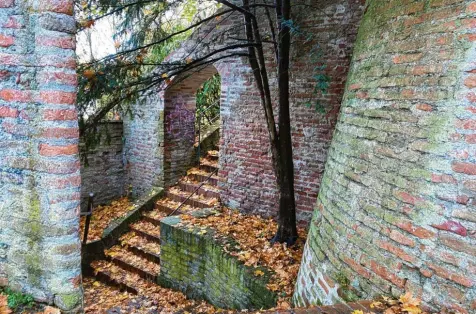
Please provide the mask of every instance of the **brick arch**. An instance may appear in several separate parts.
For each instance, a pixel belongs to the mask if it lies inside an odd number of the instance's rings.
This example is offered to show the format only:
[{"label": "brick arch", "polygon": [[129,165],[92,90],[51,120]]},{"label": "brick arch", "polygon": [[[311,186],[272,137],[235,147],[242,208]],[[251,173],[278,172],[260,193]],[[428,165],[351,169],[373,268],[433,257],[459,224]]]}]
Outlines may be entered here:
[{"label": "brick arch", "polygon": [[195,155],[195,125],[196,93],[198,88],[207,80],[219,72],[214,65],[209,65],[199,71],[188,74],[183,78],[176,78],[177,83],[172,82],[170,86],[162,93],[164,108],[164,182],[165,186],[173,185],[191,166],[196,164]]},{"label": "brick arch", "polygon": [[[294,145],[295,180],[297,212],[299,223],[306,226],[310,220],[317,195],[336,118],[335,114],[321,115],[313,108],[307,108],[304,104],[318,99],[320,103],[338,109],[342,98],[357,29],[363,10],[364,0],[342,0],[336,1],[318,0],[315,6],[296,8],[295,15],[304,18],[299,22],[316,35],[311,43],[297,40],[293,48],[291,81],[292,107],[292,133]],[[225,205],[247,212],[270,216],[276,216],[278,205],[276,182],[272,168],[266,123],[251,69],[246,58],[235,57],[222,59],[214,64],[222,79],[220,153],[221,198]],[[151,188],[164,186],[164,162],[166,146],[164,132],[164,91],[159,91],[149,100],[133,108],[133,113],[138,113],[133,121],[126,117],[125,128],[126,147],[125,154],[128,165],[128,181],[136,194],[147,193]],[[218,20],[214,20],[196,30],[182,46],[166,60],[183,61],[188,57],[198,59],[195,53],[205,54],[230,42],[219,35],[228,27],[237,34],[231,37],[243,38],[243,17],[237,14]],[[322,47],[322,59],[327,66],[326,72],[330,77],[329,94],[315,96],[313,90],[316,83],[313,77],[316,64],[310,57],[310,45]],[[274,61],[272,46],[266,45],[266,59],[271,67]],[[260,12],[264,18],[260,19],[264,35],[270,29],[264,12]],[[271,85],[276,86],[276,72],[269,70]],[[277,94],[275,88],[272,93],[274,101]],[[232,51],[246,53],[246,49]]]}]

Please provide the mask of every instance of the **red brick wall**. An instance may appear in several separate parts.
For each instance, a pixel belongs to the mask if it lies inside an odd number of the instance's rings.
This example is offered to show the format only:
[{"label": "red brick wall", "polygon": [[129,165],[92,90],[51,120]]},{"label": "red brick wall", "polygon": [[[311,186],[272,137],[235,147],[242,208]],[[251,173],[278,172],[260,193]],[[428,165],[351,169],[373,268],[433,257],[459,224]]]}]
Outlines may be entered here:
[{"label": "red brick wall", "polygon": [[31,294],[38,300],[56,303],[61,309],[70,310],[81,306],[82,296],[80,274],[80,245],[78,236],[80,189],[81,178],[79,173],[77,112],[74,105],[76,100],[75,45],[75,23],[73,14],[73,2],[68,0],[55,1],[51,0],[31,1],[0,0],[0,228],[0,286],[6,286]]},{"label": "red brick wall", "polygon": [[473,140],[476,128],[474,91],[476,87],[475,2],[462,0],[412,1],[374,1],[368,1],[366,13],[360,28],[343,105],[330,150],[316,211],[311,227],[296,288],[295,300],[298,305],[335,302],[344,296],[336,289],[346,276],[358,296],[369,299],[377,294],[401,295],[408,290],[436,309],[446,307],[465,313],[476,311],[476,218],[476,147]]},{"label": "red brick wall", "polygon": [[[343,93],[355,39],[362,12],[362,0],[335,1],[331,4],[327,1],[317,1],[309,6],[295,7],[294,19],[304,32],[312,33],[313,39],[309,42],[305,42],[304,37],[294,36],[291,70],[291,118],[294,154],[296,200],[299,222],[306,226],[310,219],[320,185],[327,153]],[[262,109],[254,82],[245,60],[244,64],[232,63],[226,67],[221,77],[226,77],[227,73],[240,73],[241,77],[238,81],[235,76],[225,79],[222,91],[222,105],[228,100],[222,115],[222,136],[220,156],[220,175],[226,179],[223,185],[222,200],[227,204],[245,211],[257,213],[267,216],[277,214],[277,192],[275,180],[271,166],[269,147],[269,139]],[[314,67],[320,63],[312,58],[312,48],[319,45],[322,56],[319,61],[327,66],[325,72],[331,80],[328,95],[313,96],[312,92],[316,83],[312,78],[315,73]],[[310,100],[319,100],[330,114],[324,115],[304,104]],[[272,47],[267,45],[267,58],[271,65],[274,59]],[[272,86],[277,86],[273,66],[269,66]],[[263,33],[268,33],[265,18],[263,24]],[[273,98],[278,94],[274,91]]]}]

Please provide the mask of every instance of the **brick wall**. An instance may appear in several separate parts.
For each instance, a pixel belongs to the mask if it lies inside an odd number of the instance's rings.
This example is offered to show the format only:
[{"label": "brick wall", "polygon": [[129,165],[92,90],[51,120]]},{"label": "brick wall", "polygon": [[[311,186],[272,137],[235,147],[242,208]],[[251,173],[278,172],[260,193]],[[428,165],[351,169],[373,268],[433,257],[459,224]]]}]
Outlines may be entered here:
[{"label": "brick wall", "polygon": [[126,176],[125,181],[126,189],[132,188],[133,194],[137,196],[148,192],[155,187],[164,187],[163,171],[164,149],[164,123],[163,119],[164,111],[164,106],[162,93],[157,93],[157,95],[150,95],[139,101],[136,106],[132,106],[132,110],[131,114],[127,114],[123,117],[124,123],[124,157]]},{"label": "brick wall", "polygon": [[[103,123],[98,126],[98,134],[101,134],[100,142],[93,149],[88,151],[87,155],[81,157],[81,210],[86,212],[88,203],[89,193],[95,193],[94,201],[95,205],[108,203],[117,198],[125,194],[124,177],[123,148],[123,125],[122,121],[112,121]],[[84,146],[84,139],[81,139],[80,152]]]},{"label": "brick wall", "polygon": [[160,283],[165,286],[174,288],[185,293],[188,297],[201,300],[206,300],[217,307],[227,309],[258,309],[276,307],[277,294],[265,288],[272,274],[267,270],[263,269],[265,273],[261,278],[254,275],[256,268],[245,265],[235,257],[224,251],[221,242],[213,238],[214,231],[209,229],[206,235],[198,227],[195,231],[186,226],[180,226],[180,218],[176,216],[164,218],[161,222],[161,256]]},{"label": "brick wall", "polygon": [[[313,34],[311,42],[305,42],[303,37],[294,36],[292,53],[291,76],[291,119],[294,156],[297,217],[301,224],[309,222],[319,187],[338,109],[342,98],[354,42],[362,12],[362,1],[315,1],[306,5],[294,7],[294,20],[305,31]],[[229,66],[224,72],[231,75],[225,82],[222,88],[222,100],[232,98],[227,105],[222,104],[222,137],[220,152],[220,175],[226,178],[223,187],[222,200],[232,207],[266,216],[275,215],[278,209],[276,184],[272,169],[268,135],[265,121],[256,88],[246,60],[241,60]],[[312,76],[318,73],[313,70],[318,63],[312,60],[311,51],[318,44],[320,48],[321,59],[327,66],[325,73],[330,77],[330,86],[328,95],[313,96],[312,92],[315,85]],[[330,113],[325,117],[313,108],[307,108],[305,104],[311,99],[320,101]],[[274,59],[271,47],[267,45],[267,58],[271,65]],[[276,87],[277,83],[274,71],[269,70],[271,85]],[[265,18],[263,18],[263,34],[268,33]],[[276,101],[277,93],[276,89],[272,94]],[[236,79],[236,75],[241,75],[240,79]],[[220,73],[224,79],[225,74]]]},{"label": "brick wall", "polygon": [[73,16],[73,2],[68,0],[54,1],[26,1],[0,0],[0,222],[0,286],[7,286],[33,295],[36,299],[54,303],[63,309],[70,310],[80,305],[82,298],[80,272],[80,246],[78,234],[78,219],[80,195],[80,168],[78,154],[78,129],[75,105],[76,98],[75,47],[75,22]]},{"label": "brick wall", "polygon": [[[295,7],[295,20],[305,31],[313,34],[313,39],[306,43],[304,37],[296,36],[293,51],[291,82],[292,104],[292,126],[296,175],[296,195],[299,221],[303,224],[308,224],[320,184],[332,132],[343,93],[353,46],[362,12],[362,0],[329,2],[322,0]],[[278,213],[276,181],[272,170],[268,135],[262,107],[247,60],[238,56],[217,61],[214,66],[222,78],[221,113],[220,167],[222,199],[227,206],[268,216]],[[193,115],[189,114],[189,123],[173,118],[181,113],[194,112],[194,93],[199,84],[211,76],[212,71],[204,76],[205,71],[193,74],[190,79],[194,84],[172,86],[159,96],[165,104],[165,126],[160,127],[165,130],[165,160],[155,159],[154,169],[164,168],[167,184],[175,182],[189,166],[190,143],[182,133],[191,132]],[[198,51],[202,55],[210,50],[230,43],[230,37],[243,37],[242,15],[231,15],[201,28],[179,49],[169,57],[169,61],[186,56],[194,59]],[[135,156],[130,159],[131,173],[134,178],[130,180],[136,190],[141,186],[149,186],[155,179],[155,173],[148,173],[142,170],[152,159],[147,159],[149,147],[142,150],[135,148],[145,142],[141,137],[146,137],[149,142],[157,133],[151,136],[144,134],[151,124],[156,126],[160,118],[150,111],[144,132],[137,127],[135,134],[125,135]],[[306,108],[305,103],[311,99],[316,100],[312,93],[315,83],[312,78],[318,61],[311,60],[311,50],[318,44],[327,67],[325,71],[331,81],[328,95],[318,97],[330,112],[327,116],[318,113],[312,108]],[[266,50],[272,87],[277,85],[273,68],[274,56],[272,47],[268,45]],[[267,18],[261,18],[263,36],[269,35]],[[156,137],[153,147],[164,142],[163,138]],[[223,37],[224,29],[232,29],[232,35]],[[265,16],[263,11],[258,16]],[[273,91],[274,98],[278,95]]]},{"label": "brick wall", "polygon": [[367,2],[367,10],[360,28],[341,113],[333,139],[319,196],[318,209],[314,215],[296,288],[295,300],[298,305],[335,302],[339,297],[336,280],[347,277],[356,294],[364,298],[380,294],[400,295],[408,290],[434,308],[447,307],[462,313],[474,312],[476,308],[476,240],[476,188],[475,104],[476,10],[475,1],[454,0],[422,1],[372,1]]}]

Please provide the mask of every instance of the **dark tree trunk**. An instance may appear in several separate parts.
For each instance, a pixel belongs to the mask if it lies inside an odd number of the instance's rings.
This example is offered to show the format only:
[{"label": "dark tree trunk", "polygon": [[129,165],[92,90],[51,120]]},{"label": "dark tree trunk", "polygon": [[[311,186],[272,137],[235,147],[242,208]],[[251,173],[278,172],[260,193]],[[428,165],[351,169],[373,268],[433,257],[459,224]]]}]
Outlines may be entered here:
[{"label": "dark tree trunk", "polygon": [[278,28],[279,32],[278,39],[278,76],[279,98],[279,150],[280,152],[278,168],[279,174],[278,178],[279,192],[279,203],[278,230],[272,242],[286,243],[290,245],[294,244],[297,239],[296,212],[294,188],[294,177],[293,154],[291,134],[289,80],[291,36],[289,26],[282,21],[289,21],[291,12],[290,0],[276,0],[276,8]]}]

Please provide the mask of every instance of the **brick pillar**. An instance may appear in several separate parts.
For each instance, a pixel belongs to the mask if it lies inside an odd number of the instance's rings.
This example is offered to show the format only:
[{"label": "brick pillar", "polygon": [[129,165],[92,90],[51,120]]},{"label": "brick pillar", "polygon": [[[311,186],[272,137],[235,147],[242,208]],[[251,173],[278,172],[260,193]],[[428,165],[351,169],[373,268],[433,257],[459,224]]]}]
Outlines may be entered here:
[{"label": "brick pillar", "polygon": [[387,1],[367,0],[367,9],[359,31],[341,112],[329,153],[316,210],[311,225],[294,297],[297,305],[338,302],[355,298],[369,298],[381,294],[397,296],[409,291],[435,309],[449,308],[462,313],[473,313],[476,308],[476,161],[476,111],[475,106],[476,76],[476,7],[474,1],[465,0],[411,1],[391,0]]},{"label": "brick pillar", "polygon": [[74,311],[82,305],[80,258],[80,245],[78,232],[79,220],[80,178],[79,172],[77,112],[75,108],[77,80],[75,70],[75,23],[73,15],[73,1],[67,0],[0,0],[0,222],[0,285],[5,286],[31,294],[39,301],[50,302],[67,311]]}]

